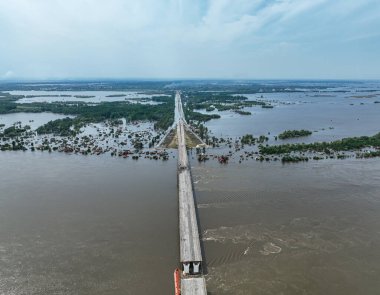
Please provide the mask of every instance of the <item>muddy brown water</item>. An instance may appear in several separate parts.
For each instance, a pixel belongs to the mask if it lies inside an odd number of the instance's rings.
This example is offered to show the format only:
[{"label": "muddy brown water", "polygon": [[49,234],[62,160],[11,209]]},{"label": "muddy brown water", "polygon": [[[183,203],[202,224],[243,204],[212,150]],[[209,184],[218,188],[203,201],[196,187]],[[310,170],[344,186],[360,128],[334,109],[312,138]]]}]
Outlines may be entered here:
[{"label": "muddy brown water", "polygon": [[195,164],[193,169],[203,240],[208,268],[207,281],[208,290],[215,294],[378,294],[380,287],[380,159],[371,161],[355,160],[339,161],[339,160],[293,165],[284,165],[275,162],[265,163],[230,164],[226,166],[211,163],[204,165]]},{"label": "muddy brown water", "polygon": [[[0,294],[173,294],[173,271],[179,261],[176,162],[172,157],[168,162],[142,160],[116,159],[109,156],[70,156],[57,153],[1,152],[0,157]],[[192,171],[207,267],[207,286],[210,294],[377,294],[380,287],[380,159],[362,160],[347,159],[284,165],[277,162],[251,162],[223,165],[211,161],[200,164],[192,159]]]},{"label": "muddy brown water", "polygon": [[106,156],[95,157],[71,156],[55,153],[16,153],[1,152],[0,160],[0,294],[170,294],[173,289],[172,277],[179,258],[176,171],[176,162],[172,160],[165,162],[159,161],[116,159]]}]

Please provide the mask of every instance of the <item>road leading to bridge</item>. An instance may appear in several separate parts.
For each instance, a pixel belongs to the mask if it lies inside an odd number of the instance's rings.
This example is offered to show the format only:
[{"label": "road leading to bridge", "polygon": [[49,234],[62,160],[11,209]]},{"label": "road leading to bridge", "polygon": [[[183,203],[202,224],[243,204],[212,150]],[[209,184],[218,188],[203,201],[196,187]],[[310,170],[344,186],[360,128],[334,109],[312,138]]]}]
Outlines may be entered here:
[{"label": "road leading to bridge", "polygon": [[172,137],[176,131],[176,128],[179,124],[179,122],[182,122],[184,129],[187,134],[188,138],[192,138],[191,143],[187,142],[187,146],[198,147],[205,147],[206,145],[204,141],[198,136],[186,122],[182,105],[180,92],[177,90],[175,97],[174,121],[168,129],[164,135],[156,146],[156,148],[161,148],[169,145],[168,142],[170,143],[171,139],[171,135]]}]

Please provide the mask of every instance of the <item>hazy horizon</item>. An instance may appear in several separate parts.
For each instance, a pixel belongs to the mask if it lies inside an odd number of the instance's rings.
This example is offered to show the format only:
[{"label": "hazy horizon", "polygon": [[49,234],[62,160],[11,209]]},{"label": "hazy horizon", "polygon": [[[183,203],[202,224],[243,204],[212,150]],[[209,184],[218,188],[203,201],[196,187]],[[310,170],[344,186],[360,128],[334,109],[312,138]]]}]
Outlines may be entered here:
[{"label": "hazy horizon", "polygon": [[291,78],[287,79],[279,78],[256,78],[244,78],[240,79],[228,78],[178,78],[163,77],[161,78],[147,77],[131,77],[125,78],[121,77],[117,78],[97,77],[88,78],[84,77],[71,77],[67,78],[54,78],[48,79],[34,78],[22,78],[4,79],[0,79],[0,83],[37,83],[35,82],[45,83],[54,82],[58,83],[73,82],[119,82],[151,82],[177,82],[235,82],[233,83],[241,82],[302,82],[350,82],[379,82],[380,80],[376,78],[370,79],[366,79],[346,78],[348,79],[340,78],[336,79],[330,78]]}]

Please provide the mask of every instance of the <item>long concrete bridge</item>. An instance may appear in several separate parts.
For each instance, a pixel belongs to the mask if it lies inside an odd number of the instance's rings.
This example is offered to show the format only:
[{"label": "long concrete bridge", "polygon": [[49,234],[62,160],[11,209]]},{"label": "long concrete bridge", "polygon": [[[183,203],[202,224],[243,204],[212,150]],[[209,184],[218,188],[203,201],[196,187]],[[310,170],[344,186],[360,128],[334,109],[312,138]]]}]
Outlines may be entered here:
[{"label": "long concrete bridge", "polygon": [[178,176],[179,198],[179,224],[180,246],[181,278],[181,295],[207,295],[205,278],[202,273],[202,257],[196,212],[195,205],[193,187],[189,162],[186,148],[185,129],[187,125],[184,117],[180,93],[176,92],[176,102],[175,119],[177,128],[178,148]]}]

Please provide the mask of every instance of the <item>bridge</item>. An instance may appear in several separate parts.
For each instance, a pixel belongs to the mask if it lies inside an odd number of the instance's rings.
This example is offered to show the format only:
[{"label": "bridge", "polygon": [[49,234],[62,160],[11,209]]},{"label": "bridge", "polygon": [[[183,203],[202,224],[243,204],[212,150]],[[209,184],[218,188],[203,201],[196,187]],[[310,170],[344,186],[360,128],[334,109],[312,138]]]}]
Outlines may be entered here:
[{"label": "bridge", "polygon": [[179,122],[182,122],[185,131],[186,137],[191,141],[186,143],[188,147],[189,146],[196,147],[201,147],[206,146],[205,142],[198,136],[186,122],[183,110],[180,93],[177,90],[175,98],[175,110],[174,114],[175,116],[173,124],[168,129],[162,138],[156,146],[156,148],[171,147],[178,146],[178,136],[177,127],[179,124]]},{"label": "bridge", "polygon": [[175,117],[175,123],[177,127],[178,155],[178,170],[179,204],[179,224],[180,246],[181,278],[181,295],[207,295],[205,278],[202,273],[202,257],[196,212],[195,205],[192,179],[186,146],[185,132],[188,127],[184,117],[180,93],[177,91],[175,99],[176,100]]}]

